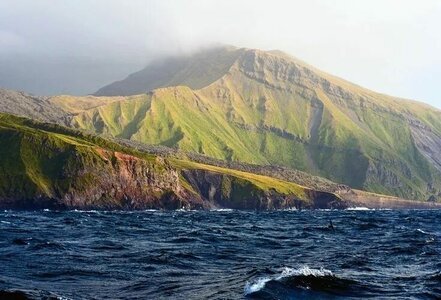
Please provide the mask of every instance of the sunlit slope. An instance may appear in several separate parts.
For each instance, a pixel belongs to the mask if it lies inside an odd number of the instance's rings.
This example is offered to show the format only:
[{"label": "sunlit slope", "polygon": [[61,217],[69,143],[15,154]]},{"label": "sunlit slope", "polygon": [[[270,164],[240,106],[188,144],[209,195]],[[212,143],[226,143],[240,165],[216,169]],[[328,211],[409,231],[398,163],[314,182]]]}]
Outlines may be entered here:
[{"label": "sunlit slope", "polygon": [[266,52],[257,50],[237,49],[237,58],[223,76],[203,88],[195,90],[187,86],[161,88],[147,94],[121,100],[77,112],[71,126],[151,144],[160,144],[197,152],[218,158],[263,164],[274,164],[292,167],[344,183],[356,188],[408,198],[425,200],[432,196],[439,199],[441,187],[441,112],[429,106],[376,93],[320,71],[298,60],[280,52]]},{"label": "sunlit slope", "polygon": [[298,184],[267,176],[195,162],[177,157],[165,157],[133,149],[94,135],[52,124],[40,122],[7,114],[0,113],[0,208],[36,208],[47,207],[68,208],[135,209],[156,208],[176,209],[181,207],[196,208],[208,208],[219,207],[253,209],[264,209],[298,207],[325,208],[333,207],[342,208],[348,206],[341,198],[332,193],[318,191]]}]

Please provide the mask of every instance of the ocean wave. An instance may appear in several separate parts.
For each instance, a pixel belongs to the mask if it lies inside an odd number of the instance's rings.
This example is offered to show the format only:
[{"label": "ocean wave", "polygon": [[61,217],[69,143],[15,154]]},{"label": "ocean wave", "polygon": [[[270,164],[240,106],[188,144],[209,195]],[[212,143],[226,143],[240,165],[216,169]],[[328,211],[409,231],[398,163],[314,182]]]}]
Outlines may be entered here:
[{"label": "ocean wave", "polygon": [[431,234],[419,228],[417,229],[416,230],[416,231],[422,234],[429,235]]},{"label": "ocean wave", "polygon": [[247,296],[255,293],[261,290],[265,287],[266,283],[274,279],[267,277],[262,277],[264,278],[259,278],[254,282],[247,282],[244,289],[244,295]]},{"label": "ocean wave", "polygon": [[109,211],[90,210],[83,210],[73,209],[75,210],[71,210],[71,212],[80,213],[96,213],[111,212]]},{"label": "ocean wave", "polygon": [[175,212],[200,212],[200,210],[192,209],[182,208],[178,208],[180,209],[176,209]]},{"label": "ocean wave", "polygon": [[[196,213],[163,211],[149,213],[144,211],[97,213],[62,211],[58,213],[38,211],[0,212],[0,221],[12,222],[13,226],[0,223],[0,247],[1,265],[0,288],[7,294],[0,299],[14,296],[14,290],[36,288],[76,299],[134,298],[143,299],[193,298],[208,299],[311,299],[381,298],[386,299],[405,297],[438,299],[441,295],[441,263],[440,258],[441,232],[440,222],[441,211],[395,210],[391,212],[373,211],[341,211],[261,212],[249,211],[219,212],[201,211]],[[102,289],[89,288],[101,280],[113,283]],[[43,299],[47,295],[40,296],[25,292],[29,299]],[[331,219],[336,230],[327,229]],[[51,293],[46,299],[57,299]],[[132,288],[124,288],[137,284]]]},{"label": "ocean wave", "polygon": [[337,277],[332,271],[323,268],[317,269],[304,266],[297,269],[285,267],[280,274],[266,277],[262,277],[252,282],[247,282],[244,288],[244,295],[252,297],[256,296],[264,298],[270,295],[280,295],[286,293],[301,293],[304,297],[306,292],[311,294],[315,293],[346,296],[358,296],[361,290],[356,281]]},{"label": "ocean wave", "polygon": [[282,270],[280,275],[275,276],[258,278],[255,282],[247,282],[244,289],[244,294],[249,295],[259,291],[265,287],[266,283],[274,280],[276,281],[280,281],[285,278],[299,276],[310,276],[315,277],[334,276],[332,271],[323,268],[317,269],[312,269],[307,266],[300,267],[302,268],[297,269],[286,267]]},{"label": "ocean wave", "polygon": [[345,210],[354,211],[367,211],[372,210],[374,209],[370,209],[366,207],[350,207]]},{"label": "ocean wave", "polygon": [[209,211],[218,212],[232,212],[235,210],[233,209],[223,208],[220,208],[216,209],[212,209]]},{"label": "ocean wave", "polygon": [[20,290],[16,289],[6,290],[1,290],[0,288],[0,299],[48,299],[67,300],[71,300],[71,298],[70,298],[46,291],[34,289],[35,290]]},{"label": "ocean wave", "polygon": [[278,211],[291,212],[298,212],[302,211],[300,210],[295,207],[288,207],[290,208],[286,208],[278,210]]}]

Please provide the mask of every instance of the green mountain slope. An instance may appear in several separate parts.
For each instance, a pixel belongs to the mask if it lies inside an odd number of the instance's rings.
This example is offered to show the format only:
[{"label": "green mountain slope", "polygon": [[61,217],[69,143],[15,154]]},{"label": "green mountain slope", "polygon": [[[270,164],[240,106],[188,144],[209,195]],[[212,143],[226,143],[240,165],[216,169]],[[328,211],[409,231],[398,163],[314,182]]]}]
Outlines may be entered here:
[{"label": "green mountain slope", "polygon": [[333,193],[321,192],[290,182],[266,176],[199,163],[175,157],[163,157],[128,148],[112,141],[53,124],[42,123],[0,112],[0,208],[28,208],[45,207],[68,208],[134,209],[157,208],[174,209],[183,207],[190,208],[214,208],[218,207],[256,209],[286,208],[293,207],[347,207],[347,203]]},{"label": "green mountain slope", "polygon": [[[197,54],[188,60],[195,69],[203,67],[202,73],[218,72],[228,66],[222,59],[214,68],[217,57],[236,58],[222,76],[216,75],[205,82],[206,86],[189,84],[194,73],[189,72],[188,76],[168,78],[157,86],[147,77],[149,84],[145,83],[145,91],[164,85],[174,84],[182,86],[160,88],[143,95],[135,96],[75,113],[71,123],[74,127],[150,144],[159,144],[196,152],[221,159],[242,161],[251,163],[280,165],[294,168],[347,184],[351,187],[413,199],[440,199],[441,183],[441,112],[429,106],[373,92],[318,70],[288,55],[275,51],[267,52],[249,49],[218,49],[213,56],[208,52]],[[123,89],[126,83],[129,87],[123,94],[130,93],[130,76],[118,88]],[[202,61],[211,60],[212,64],[197,64],[199,55],[203,57]],[[139,76],[137,82],[143,82]],[[191,69],[187,64],[185,70]]]}]

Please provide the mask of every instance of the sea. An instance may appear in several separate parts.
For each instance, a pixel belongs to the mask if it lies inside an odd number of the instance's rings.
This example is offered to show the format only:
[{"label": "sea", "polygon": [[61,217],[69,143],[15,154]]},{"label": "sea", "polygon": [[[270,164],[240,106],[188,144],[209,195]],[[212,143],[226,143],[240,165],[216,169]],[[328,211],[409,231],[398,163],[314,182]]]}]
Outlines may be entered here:
[{"label": "sea", "polygon": [[18,211],[8,210],[0,212],[0,299],[362,299],[441,299],[441,210],[369,210],[360,208],[351,210],[251,211],[221,210],[205,211],[50,211]]}]

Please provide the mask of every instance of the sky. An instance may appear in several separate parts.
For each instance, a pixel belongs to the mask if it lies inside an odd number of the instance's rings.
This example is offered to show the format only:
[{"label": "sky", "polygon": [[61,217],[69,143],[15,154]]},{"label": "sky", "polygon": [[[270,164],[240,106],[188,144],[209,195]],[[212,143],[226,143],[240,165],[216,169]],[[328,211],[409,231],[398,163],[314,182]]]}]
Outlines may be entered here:
[{"label": "sky", "polygon": [[113,81],[122,79],[129,74],[142,68],[151,60],[163,56],[187,54],[215,44],[223,44],[267,50],[280,49],[325,71],[376,91],[426,102],[441,109],[441,0],[373,0],[365,1],[343,0],[273,0],[269,1],[249,0],[78,0],[0,0],[0,87],[16,89],[44,95],[67,93],[72,94],[88,94]]}]

